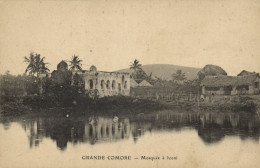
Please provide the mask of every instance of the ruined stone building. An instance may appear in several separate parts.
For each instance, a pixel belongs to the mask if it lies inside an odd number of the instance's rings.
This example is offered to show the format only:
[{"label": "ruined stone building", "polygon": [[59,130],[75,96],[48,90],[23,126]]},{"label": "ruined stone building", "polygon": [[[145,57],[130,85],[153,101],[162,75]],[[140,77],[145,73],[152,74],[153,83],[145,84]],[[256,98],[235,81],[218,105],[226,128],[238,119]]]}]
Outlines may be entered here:
[{"label": "ruined stone building", "polygon": [[98,97],[121,95],[129,96],[130,94],[130,74],[127,73],[113,72],[97,71],[97,69],[95,66],[91,66],[89,71],[85,71],[82,75],[85,85],[85,89],[87,93],[98,94]]},{"label": "ruined stone building", "polygon": [[99,97],[111,96],[120,95],[129,96],[130,94],[130,73],[113,72],[97,71],[96,67],[92,65],[89,70],[78,71],[74,71],[68,70],[68,66],[66,62],[65,61],[61,61],[57,66],[57,70],[55,70],[50,74],[52,75],[45,74],[41,74],[41,78],[47,77],[51,77],[52,81],[62,86],[66,84],[73,85],[75,85],[74,80],[75,76],[79,76],[80,78],[80,85],[83,85],[85,89],[85,93],[91,96],[92,97],[96,96]]}]

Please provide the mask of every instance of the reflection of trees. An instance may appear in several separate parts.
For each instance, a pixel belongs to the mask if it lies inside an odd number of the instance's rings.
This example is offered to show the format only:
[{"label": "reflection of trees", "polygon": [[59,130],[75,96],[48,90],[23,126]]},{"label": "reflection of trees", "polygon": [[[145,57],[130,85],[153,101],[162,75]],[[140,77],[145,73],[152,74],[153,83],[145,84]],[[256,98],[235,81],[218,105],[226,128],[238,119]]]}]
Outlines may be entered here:
[{"label": "reflection of trees", "polygon": [[[66,149],[68,141],[73,144],[80,142],[94,144],[104,142],[118,141],[124,139],[129,139],[131,135],[135,142],[145,134],[145,133],[155,131],[182,131],[182,129],[187,127],[196,129],[200,138],[207,144],[215,143],[221,141],[226,136],[238,136],[243,140],[249,138],[258,141],[260,134],[260,126],[259,117],[251,116],[241,113],[215,113],[217,112],[197,113],[192,112],[180,113],[164,111],[154,114],[142,114],[134,116],[130,118],[115,119],[107,117],[93,117],[77,119],[59,118],[59,121],[54,118],[41,118],[22,121],[22,126],[27,134],[30,146],[31,147],[38,146],[44,137],[48,137],[56,141],[58,149]],[[1,120],[3,125],[8,125],[8,122]]]},{"label": "reflection of trees", "polygon": [[11,120],[8,118],[0,117],[0,122],[3,126],[4,130],[9,130],[11,123],[10,125]]},{"label": "reflection of trees", "polygon": [[224,133],[219,125],[212,124],[205,127],[198,127],[198,134],[202,139],[204,142],[209,143],[214,143],[220,141],[225,135],[225,133]]},{"label": "reflection of trees", "polygon": [[212,143],[220,141],[224,136],[229,136],[231,135],[238,136],[242,139],[250,138],[258,141],[260,133],[259,124],[259,118],[242,113],[239,114],[231,113],[226,114],[222,113],[206,113],[202,115],[200,115],[200,123],[201,123],[198,128],[198,132],[199,136],[203,139],[204,142],[208,143]]},{"label": "reflection of trees", "polygon": [[57,146],[61,149],[65,149],[67,146],[67,142],[69,142],[76,143],[82,139],[84,131],[84,126],[82,122],[77,122],[65,119],[62,119],[58,121],[54,120],[47,120],[44,125],[44,127],[46,131],[46,136],[50,136],[51,139],[56,140]]},{"label": "reflection of trees", "polygon": [[[144,134],[143,132],[147,131],[166,130],[170,130],[181,131],[183,127],[188,127],[195,128],[198,132],[199,136],[206,144],[215,143],[223,139],[224,136],[233,135],[238,136],[242,139],[250,138],[258,141],[260,134],[260,123],[258,117],[252,116],[246,113],[220,113],[214,112],[196,113],[192,112],[188,113],[181,113],[167,112],[163,111],[156,114],[150,114],[133,117],[132,121],[138,122],[139,125],[150,123],[149,128],[142,129],[140,125],[139,131],[142,134],[138,133],[138,129],[133,133],[135,140],[139,137]],[[131,130],[134,130],[131,122]]]}]

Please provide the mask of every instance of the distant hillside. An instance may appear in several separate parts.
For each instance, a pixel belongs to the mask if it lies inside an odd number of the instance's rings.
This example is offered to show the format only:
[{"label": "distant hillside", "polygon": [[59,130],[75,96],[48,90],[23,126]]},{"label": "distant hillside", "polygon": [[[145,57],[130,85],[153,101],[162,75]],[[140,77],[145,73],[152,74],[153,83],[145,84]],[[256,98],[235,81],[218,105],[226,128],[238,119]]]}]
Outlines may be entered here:
[{"label": "distant hillside", "polygon": [[[202,69],[200,68],[187,67],[174,65],[166,64],[152,64],[150,65],[143,65],[142,68],[149,76],[152,71],[152,76],[154,77],[156,76],[166,80],[170,80],[171,79],[171,75],[177,71],[178,70],[182,70],[186,75],[187,79],[192,80],[190,79],[194,79],[197,77],[197,73]],[[115,72],[124,72],[131,73],[131,71],[128,67],[127,69],[122,69]]]}]

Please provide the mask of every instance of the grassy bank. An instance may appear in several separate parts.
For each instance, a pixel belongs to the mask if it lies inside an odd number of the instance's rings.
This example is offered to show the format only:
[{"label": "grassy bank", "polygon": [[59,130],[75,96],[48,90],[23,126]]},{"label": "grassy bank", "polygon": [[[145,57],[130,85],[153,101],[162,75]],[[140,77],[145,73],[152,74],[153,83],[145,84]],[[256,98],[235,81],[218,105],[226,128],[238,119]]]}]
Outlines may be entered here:
[{"label": "grassy bank", "polygon": [[245,96],[237,96],[226,98],[223,97],[222,99],[216,100],[212,102],[200,102],[199,104],[199,108],[203,110],[212,110],[231,111],[235,112],[244,111],[254,113],[258,111],[260,107],[260,95],[253,95],[247,96],[243,95]]},{"label": "grassy bank", "polygon": [[249,97],[244,97],[239,99],[239,101],[235,102],[223,100],[209,103],[210,102],[191,102],[187,101],[183,102],[175,102],[169,103],[160,101],[154,101],[146,99],[137,99],[132,97],[118,96],[106,97],[95,100],[89,98],[84,96],[70,97],[56,97],[53,95],[45,96],[38,96],[16,97],[7,97],[1,98],[1,106],[0,111],[2,116],[18,116],[24,114],[43,114],[47,115],[51,114],[60,115],[72,114],[78,115],[101,114],[113,115],[126,114],[133,115],[141,113],[149,113],[155,111],[167,109],[169,110],[176,109],[184,110],[189,111],[189,110],[200,111],[219,111],[236,112],[243,111],[253,113],[257,112],[259,109],[260,96],[255,98]]},{"label": "grassy bank", "polygon": [[131,97],[119,96],[106,97],[95,100],[83,96],[74,98],[73,99],[69,98],[65,98],[61,101],[54,97],[44,96],[27,96],[29,97],[11,98],[5,98],[4,101],[1,101],[1,114],[5,116],[15,116],[23,114],[34,113],[58,113],[56,114],[73,113],[82,115],[89,114],[94,114],[98,113],[103,114],[114,114],[112,115],[121,114],[129,114],[146,113],[167,108],[167,107],[158,102],[153,101],[144,99],[136,99]]}]

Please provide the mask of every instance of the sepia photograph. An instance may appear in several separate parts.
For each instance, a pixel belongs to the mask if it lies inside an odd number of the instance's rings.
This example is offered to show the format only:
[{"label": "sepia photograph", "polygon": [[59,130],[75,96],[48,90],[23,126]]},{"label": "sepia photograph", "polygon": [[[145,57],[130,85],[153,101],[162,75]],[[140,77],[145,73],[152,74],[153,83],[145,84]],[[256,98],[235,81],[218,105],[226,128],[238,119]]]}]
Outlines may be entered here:
[{"label": "sepia photograph", "polygon": [[0,168],[158,168],[256,168],[260,166],[260,0],[45,0],[0,0]]}]

